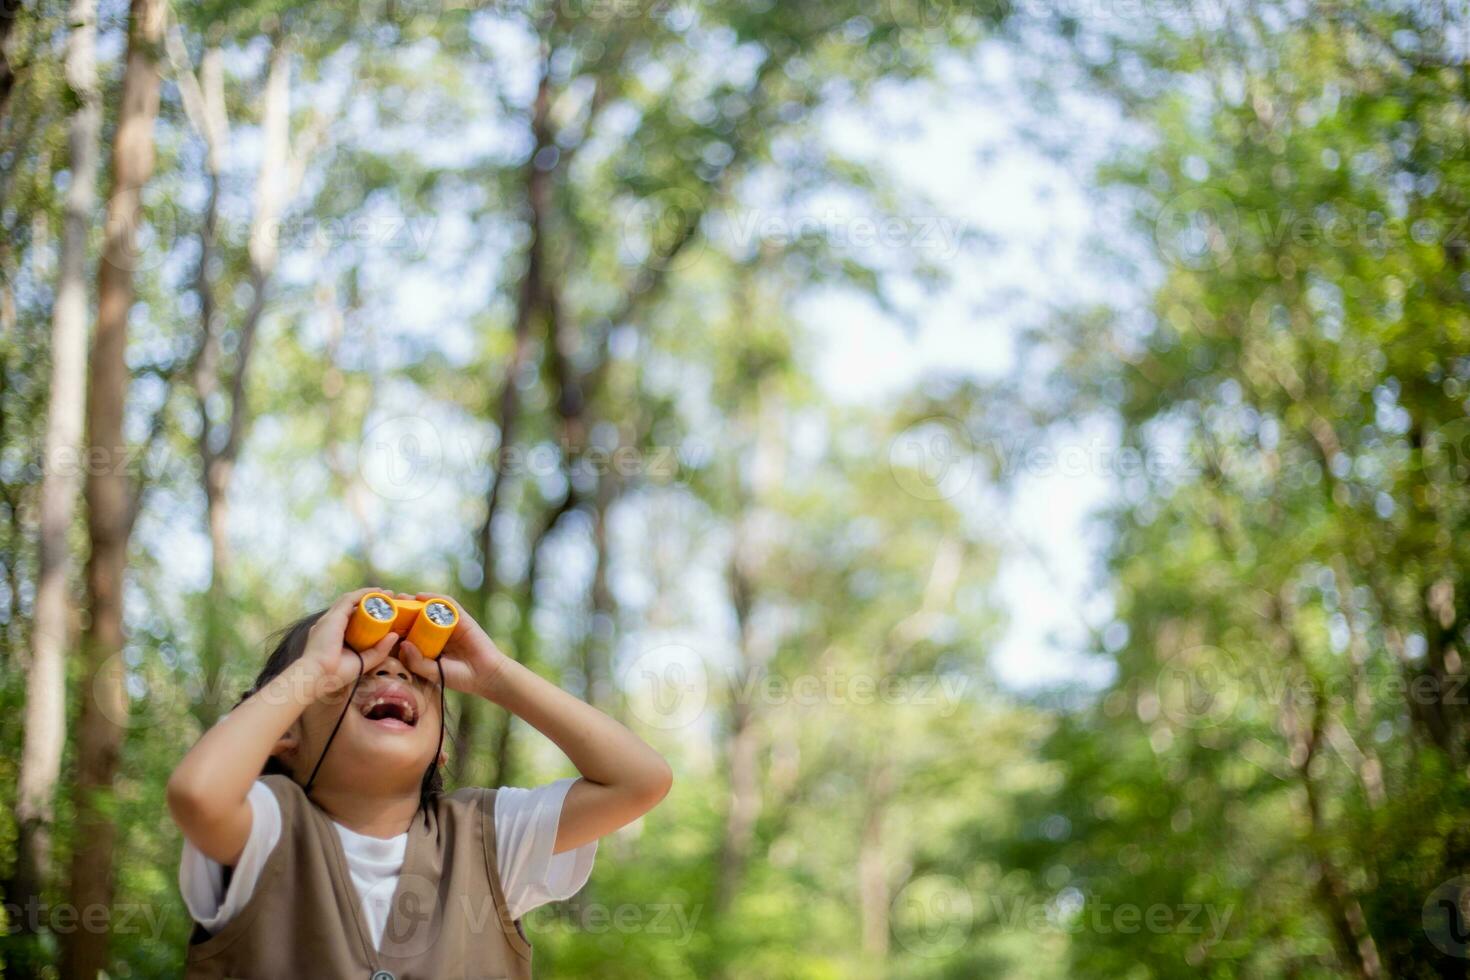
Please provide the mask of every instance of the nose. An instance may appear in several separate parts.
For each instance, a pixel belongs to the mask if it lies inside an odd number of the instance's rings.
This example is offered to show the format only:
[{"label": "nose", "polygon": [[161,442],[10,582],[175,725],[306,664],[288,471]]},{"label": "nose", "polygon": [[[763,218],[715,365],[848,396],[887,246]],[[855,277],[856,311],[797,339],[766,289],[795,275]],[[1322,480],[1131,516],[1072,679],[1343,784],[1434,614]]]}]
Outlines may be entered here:
[{"label": "nose", "polygon": [[395,657],[390,656],[379,665],[374,672],[374,676],[399,679],[405,681],[411,680],[411,675],[405,666]]}]

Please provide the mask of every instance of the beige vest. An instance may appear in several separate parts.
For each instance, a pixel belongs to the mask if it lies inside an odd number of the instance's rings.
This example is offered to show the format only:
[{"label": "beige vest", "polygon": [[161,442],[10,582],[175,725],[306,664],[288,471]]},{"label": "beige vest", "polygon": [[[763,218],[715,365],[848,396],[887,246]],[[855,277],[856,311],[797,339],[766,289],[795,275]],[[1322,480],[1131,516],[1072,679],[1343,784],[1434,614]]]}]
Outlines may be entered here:
[{"label": "beige vest", "polygon": [[327,815],[308,801],[298,784],[280,775],[264,777],[282,809],[282,836],[264,867],[253,894],[240,913],[213,937],[196,927],[187,956],[187,977],[199,980],[222,978],[359,978],[363,980],[526,980],[531,977],[531,947],[517,924],[508,918],[496,862],[494,790],[466,789],[438,798],[427,819],[417,813],[408,832],[404,862],[379,950],[375,949],[349,874],[340,838]]}]

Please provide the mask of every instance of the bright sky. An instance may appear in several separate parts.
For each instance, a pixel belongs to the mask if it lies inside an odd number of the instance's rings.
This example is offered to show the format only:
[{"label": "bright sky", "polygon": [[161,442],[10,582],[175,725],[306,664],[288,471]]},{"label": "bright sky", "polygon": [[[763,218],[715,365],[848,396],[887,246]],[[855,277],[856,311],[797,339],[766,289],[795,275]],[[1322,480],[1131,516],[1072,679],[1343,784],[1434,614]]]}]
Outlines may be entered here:
[{"label": "bright sky", "polygon": [[[1016,332],[1058,306],[1120,295],[1083,253],[1095,235],[1116,235],[1117,220],[1099,212],[1099,198],[1085,187],[1089,173],[1117,129],[1104,108],[1076,99],[1051,112],[1045,124],[1068,128],[1071,160],[1050,160],[1023,133],[1038,123],[1005,48],[986,44],[975,58],[943,66],[949,97],[897,87],[883,91],[875,110],[835,111],[826,122],[827,136],[844,153],[872,161],[930,199],[920,214],[901,216],[900,242],[872,248],[918,248],[949,271],[950,285],[929,296],[916,289],[898,291],[913,321],[900,325],[854,291],[826,290],[797,307],[825,348],[814,365],[820,383],[838,400],[869,403],[912,385],[931,369],[992,377],[1014,369]],[[1031,469],[1009,501],[1001,501],[979,477],[962,492],[1007,554],[998,587],[1011,625],[990,661],[1004,684],[1027,690],[1057,682],[1106,680],[1107,667],[1079,655],[1110,617],[1094,590],[1099,541],[1085,519],[1109,490],[1105,460],[1110,433],[1089,430],[1069,435],[1061,449],[1083,452],[1084,464]],[[427,417],[427,429],[366,432],[364,445],[408,438],[445,464],[407,499],[371,496],[376,558],[391,567],[420,567],[442,581],[448,550],[425,537],[423,514],[442,515],[451,526],[474,526],[464,490],[485,447],[472,432],[463,441],[432,444],[437,433],[463,432],[466,426],[444,405],[427,405],[409,384],[379,390],[378,416]],[[405,269],[391,250],[369,251],[364,277],[394,306],[377,316],[398,344],[430,338],[455,359],[469,354],[468,317],[494,290],[490,271],[466,259],[457,242],[469,243],[464,216],[445,213],[434,220],[425,264]],[[309,576],[354,540],[356,530],[343,507],[319,513],[310,541],[282,509],[322,490],[322,468],[301,469],[291,486],[279,486],[280,471],[260,468],[252,457],[286,435],[279,417],[258,423],[235,486],[235,536],[240,545],[279,555]],[[177,526],[203,527],[199,514],[164,513],[161,500],[140,522],[139,538],[154,550],[168,549],[170,575],[190,584],[207,579],[205,542],[178,536]],[[321,253],[293,258],[283,272],[309,281],[320,275]],[[835,234],[853,233],[857,222],[839,210],[822,215]],[[719,579],[694,570],[690,576],[718,592]],[[961,232],[979,234],[988,244],[962,245]],[[239,154],[246,167],[252,150],[247,129]]]},{"label": "bright sky", "polygon": [[[974,250],[948,249],[943,257],[952,283],[937,295],[918,298],[917,332],[895,323],[859,296],[825,294],[804,305],[803,315],[827,340],[818,368],[820,382],[836,397],[856,402],[871,401],[876,392],[897,393],[930,372],[963,370],[990,377],[1016,369],[1014,339],[1018,329],[1041,321],[1049,307],[1108,297],[1117,301],[1116,287],[1083,254],[1091,238],[1111,231],[1085,181],[1111,133],[1108,112],[1093,104],[1067,104],[1075,118],[1053,121],[1076,126],[1075,159],[1065,164],[1046,158],[1021,132],[1038,122],[1017,80],[1006,48],[986,44],[972,65],[953,65],[947,73],[957,89],[949,100],[937,103],[894,91],[877,112],[836,116],[829,130],[835,143],[921,185],[945,220],[983,234],[993,244]],[[999,585],[1010,625],[991,662],[1003,682],[1023,690],[1056,682],[1106,680],[1107,666],[1077,655],[1107,623],[1110,610],[1095,594],[1095,568],[1101,542],[1086,520],[1108,493],[1106,455],[1115,438],[1091,427],[1056,447],[1074,463],[1032,469],[1002,512],[991,510],[1000,503],[978,486],[976,496],[998,540],[1010,542]],[[903,120],[903,139],[889,138],[876,120]]]}]

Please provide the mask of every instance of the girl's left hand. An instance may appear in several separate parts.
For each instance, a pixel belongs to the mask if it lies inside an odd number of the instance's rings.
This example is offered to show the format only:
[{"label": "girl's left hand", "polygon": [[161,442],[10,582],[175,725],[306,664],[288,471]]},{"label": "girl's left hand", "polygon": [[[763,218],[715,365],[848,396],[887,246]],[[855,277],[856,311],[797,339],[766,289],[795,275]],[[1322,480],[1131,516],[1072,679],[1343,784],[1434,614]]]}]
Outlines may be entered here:
[{"label": "girl's left hand", "polygon": [[[435,599],[451,603],[458,613],[458,621],[438,659],[442,666],[445,686],[451,689],[488,697],[503,665],[509,659],[455,599],[440,594],[420,593],[411,597],[400,593],[397,598],[413,598],[421,601]],[[401,663],[414,673],[436,683],[439,679],[439,667],[413,644],[406,640],[399,646]]]}]

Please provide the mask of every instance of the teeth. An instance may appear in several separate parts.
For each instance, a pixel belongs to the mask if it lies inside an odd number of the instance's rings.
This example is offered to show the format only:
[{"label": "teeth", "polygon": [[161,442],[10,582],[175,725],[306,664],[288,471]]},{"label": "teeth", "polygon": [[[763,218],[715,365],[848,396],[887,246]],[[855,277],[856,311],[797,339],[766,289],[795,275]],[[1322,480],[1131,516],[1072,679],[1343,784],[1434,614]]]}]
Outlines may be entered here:
[{"label": "teeth", "polygon": [[391,703],[400,706],[404,715],[403,720],[410,724],[415,723],[417,717],[416,710],[412,703],[397,699],[391,699],[384,697],[377,697],[363,706],[362,713],[367,715],[380,705]]}]

